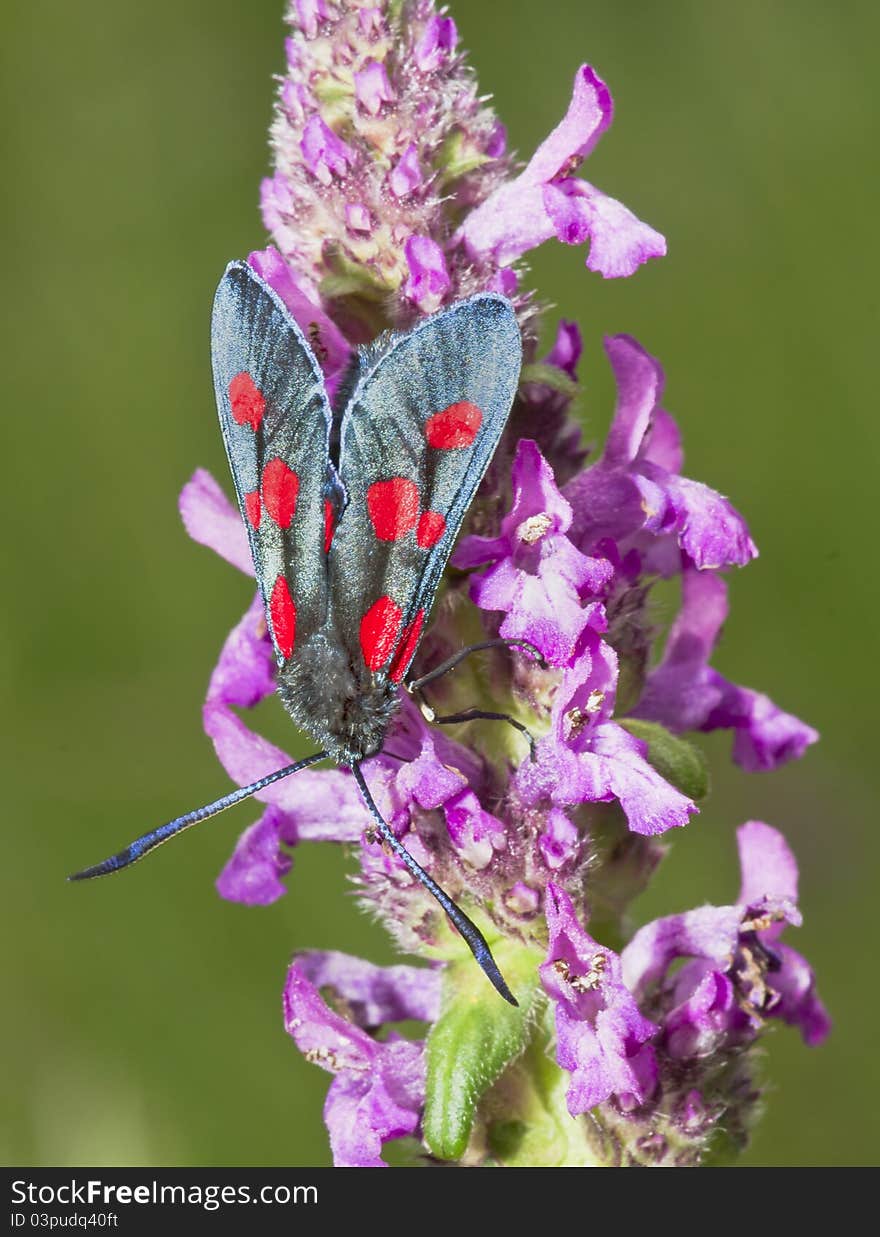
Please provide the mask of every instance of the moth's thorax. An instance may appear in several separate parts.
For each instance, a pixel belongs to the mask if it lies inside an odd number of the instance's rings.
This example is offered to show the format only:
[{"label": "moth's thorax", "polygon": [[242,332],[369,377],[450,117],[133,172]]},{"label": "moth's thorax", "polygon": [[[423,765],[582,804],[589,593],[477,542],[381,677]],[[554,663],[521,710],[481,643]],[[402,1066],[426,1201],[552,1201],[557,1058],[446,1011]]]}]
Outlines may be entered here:
[{"label": "moth's thorax", "polygon": [[323,749],[340,764],[350,765],[376,753],[381,749],[388,726],[398,707],[397,687],[382,674],[373,674],[362,664],[354,665],[332,628],[325,628],[298,645],[295,656],[283,665],[278,674],[277,689],[285,708],[298,726],[313,736]]}]

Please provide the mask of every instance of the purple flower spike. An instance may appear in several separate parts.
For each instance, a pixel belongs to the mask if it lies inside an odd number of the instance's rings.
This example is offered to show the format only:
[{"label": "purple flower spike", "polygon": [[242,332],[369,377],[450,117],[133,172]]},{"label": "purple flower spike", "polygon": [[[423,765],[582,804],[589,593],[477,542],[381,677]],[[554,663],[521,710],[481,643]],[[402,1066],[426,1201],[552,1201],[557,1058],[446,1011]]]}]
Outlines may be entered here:
[{"label": "purple flower spike", "polygon": [[414,1133],[419,1126],[424,1100],[423,1045],[396,1038],[381,1043],[328,1008],[298,962],[289,969],[284,996],[285,1027],[307,1060],[335,1074],[323,1109],[336,1167],[385,1167],[380,1154],[384,1142]]},{"label": "purple flower spike", "polygon": [[390,84],[384,64],[377,61],[368,61],[364,67],[354,75],[356,97],[360,105],[370,116],[378,116],[383,103],[394,103],[396,96]]},{"label": "purple flower spike", "polygon": [[567,244],[591,243],[587,266],[608,278],[630,275],[648,258],[662,256],[667,251],[664,238],[635,217],[628,209],[587,183],[572,179],[571,174],[592,149],[611,121],[614,106],[606,85],[590,67],[584,64],[576,75],[572,99],[565,117],[541,145],[518,178],[501,186],[465,220],[458,234],[471,258],[489,258],[505,266],[554,235]]},{"label": "purple flower spike", "polygon": [[425,314],[433,312],[439,308],[450,286],[450,281],[443,252],[439,245],[428,237],[413,235],[406,241],[405,254],[410,273],[404,288],[404,294]]},{"label": "purple flower spike", "polygon": [[489,569],[471,581],[471,597],[482,609],[502,611],[506,615],[499,632],[504,637],[530,640],[552,665],[564,665],[571,659],[577,639],[589,621],[601,621],[597,607],[584,606],[585,600],[599,596],[614,574],[611,564],[604,558],[589,558],[579,552],[565,535],[572,521],[572,509],[556,487],[551,469],[533,441],[521,439],[512,469],[513,503],[497,538],[466,537],[455,551],[453,562],[462,569],[489,563]]},{"label": "purple flower spike", "polygon": [[654,1051],[649,1042],[658,1028],[641,1014],[632,994],[623,982],[620,958],[612,950],[599,946],[578,922],[572,902],[564,890],[552,883],[547,885],[545,909],[549,934],[547,961],[539,968],[543,987],[556,1004],[557,1062],[573,1076],[567,1095],[568,1110],[574,1116],[587,1111],[614,1096],[624,1112],[646,1101],[656,1085],[657,1073]]},{"label": "purple flower spike", "polygon": [[306,166],[321,184],[329,186],[335,177],[344,177],[355,158],[355,152],[328,127],[319,115],[313,115],[306,124],[300,146]]},{"label": "purple flower spike", "polygon": [[715,573],[688,568],[682,575],[682,608],[670,631],[662,660],[649,676],[634,715],[659,722],[675,732],[729,728],[734,730],[734,760],[748,771],[766,771],[798,757],[819,738],[816,730],[781,710],[766,696],[731,683],[708,664],[728,612],[726,583]]},{"label": "purple flower spike", "polygon": [[435,14],[428,19],[423,33],[414,50],[414,57],[419,70],[425,73],[437,70],[454,52],[458,38],[455,22],[451,17],[440,16]]},{"label": "purple flower spike", "polygon": [[[761,1092],[755,1045],[769,1018],[788,1021],[813,1045],[830,1029],[809,965],[782,937],[799,922],[796,863],[781,834],[757,821],[739,830],[742,886],[737,903],[666,916],[638,931],[619,955],[600,942],[628,939],[631,908],[668,848],[655,838],[687,823],[709,786],[699,754],[679,734],[725,727],[733,732],[734,760],[747,769],[770,769],[801,754],[817,734],[766,697],[725,680],[710,664],[728,611],[722,571],[757,555],[744,519],[722,495],[685,475],[679,428],[664,407],[661,364],[628,334],[605,339],[618,397],[604,450],[591,455],[571,414],[583,344],[577,322],[561,321],[548,354],[538,354],[542,298],[519,259],[547,239],[582,248],[588,270],[623,278],[666,250],[665,238],[579,175],[581,165],[612,121],[612,96],[593,68],[579,68],[566,114],[519,171],[441,0],[288,0],[284,73],[278,80],[270,140],[274,168],[261,187],[261,211],[273,244],[248,258],[313,348],[338,422],[354,349],[413,328],[424,316],[488,291],[508,297],[522,329],[526,363],[500,446],[466,518],[447,574],[378,752],[363,761],[363,774],[381,818],[429,882],[380,837],[348,768],[308,768],[268,785],[216,884],[224,899],[267,906],[284,894],[299,843],[312,840],[356,844],[356,899],[386,927],[396,946],[430,965],[384,967],[334,952],[301,953],[288,971],[284,1023],[302,1052],[333,1075],[324,1112],[337,1165],[381,1166],[386,1141],[415,1135],[436,1163],[563,1163],[696,1166],[718,1147],[745,1142]],[[285,770],[292,758],[251,727],[254,709],[271,710],[279,676],[265,598],[257,597],[225,641],[204,701],[204,726],[226,771],[241,786]],[[212,477],[199,470],[180,494],[180,512],[190,535],[251,576],[252,481],[244,521]],[[525,1013],[515,1016],[465,956],[430,881],[479,925]],[[448,511],[429,481],[437,450],[387,467],[419,474],[418,511],[397,513],[413,553]],[[493,1138],[495,1129],[533,1128],[531,1098],[539,1092],[591,1119],[569,1121],[563,1140]],[[659,657],[655,582],[681,576],[681,607]],[[297,607],[309,573],[297,538],[281,543],[264,517],[261,529],[281,555]],[[353,610],[355,628],[376,597],[410,605],[385,550],[374,563],[380,585]],[[258,419],[238,446],[255,454],[261,512],[272,514],[264,425]],[[467,645],[489,649],[499,636],[537,647],[475,657],[454,674],[437,674]],[[358,739],[362,713],[342,683],[339,725]],[[406,1019],[431,1024],[430,1053],[394,1028]],[[492,717],[529,728],[531,752],[516,763],[509,729]],[[551,1028],[542,984],[554,1007],[557,1062],[534,1050]],[[474,721],[467,746],[426,718]],[[320,494],[300,515],[320,533]],[[437,401],[483,400],[447,384]],[[302,616],[298,655],[308,658],[309,616]],[[343,442],[340,468],[344,489],[352,466]],[[390,364],[380,345],[365,363]],[[272,592],[274,566],[259,585]],[[410,633],[408,612],[395,639]]]}]

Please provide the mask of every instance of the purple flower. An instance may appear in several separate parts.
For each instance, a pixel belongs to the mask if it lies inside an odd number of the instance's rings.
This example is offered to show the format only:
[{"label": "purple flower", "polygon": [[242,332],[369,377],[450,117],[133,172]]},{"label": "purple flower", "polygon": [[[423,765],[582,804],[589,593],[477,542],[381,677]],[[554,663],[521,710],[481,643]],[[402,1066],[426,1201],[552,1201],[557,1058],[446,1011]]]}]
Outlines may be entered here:
[{"label": "purple flower", "polygon": [[584,64],[576,74],[572,99],[565,117],[539,147],[522,173],[514,180],[504,184],[466,218],[457,235],[471,258],[489,258],[505,266],[554,235],[566,244],[591,243],[586,266],[606,277],[630,276],[646,259],[665,255],[665,239],[633,215],[626,207],[583,181],[570,177],[612,121],[613,104],[606,85],[590,67]]},{"label": "purple flower", "polygon": [[344,177],[355,158],[355,151],[338,137],[318,115],[314,115],[306,123],[300,145],[305,164],[311,174],[323,185],[329,185],[334,177]]},{"label": "purple flower", "polygon": [[[767,1017],[777,1017],[799,1028],[807,1044],[818,1044],[827,1036],[831,1022],[815,991],[814,976],[804,958],[779,940],[786,924],[800,925],[801,919],[797,906],[797,864],[780,832],[761,822],[752,821],[737,830],[743,884],[735,906],[707,907],[657,920],[640,930],[622,952],[624,981],[642,1002],[655,990],[654,1003],[666,1010],[663,1021],[666,1050],[674,1057],[704,1056],[725,1046],[751,1042]],[[669,973],[673,961],[689,959],[679,971]]]},{"label": "purple flower", "polygon": [[346,1008],[357,1026],[372,1031],[387,1023],[408,1020],[435,1022],[440,1012],[441,986],[441,970],[401,965],[382,967],[337,951],[309,951],[297,955],[295,966],[318,990],[331,989],[344,1000]]},{"label": "purple flower", "polygon": [[401,835],[409,830],[417,813],[442,810],[454,849],[469,866],[477,870],[487,867],[495,853],[506,847],[506,830],[503,823],[483,808],[473,788],[482,783],[481,763],[463,747],[437,729],[428,727],[418,709],[405,696],[388,746],[400,755],[409,755],[404,763],[381,755],[370,764],[371,777],[379,776],[382,780],[378,785],[379,802],[393,828]]},{"label": "purple flower", "polygon": [[568,1109],[572,1116],[585,1112],[613,1097],[624,1111],[642,1104],[650,1095],[656,1083],[657,1073],[653,1048],[648,1043],[658,1028],[641,1014],[633,996],[622,979],[620,958],[611,950],[600,946],[579,924],[571,899],[558,885],[548,884],[545,905],[549,937],[547,960],[539,969],[544,989],[554,1002],[557,1039],[556,1057],[559,1065],[572,1075],[567,1094]]},{"label": "purple flower", "polygon": [[298,23],[303,32],[310,38],[314,38],[317,34],[320,22],[326,20],[332,16],[334,7],[328,0],[293,0],[292,11],[292,16]]},{"label": "purple flower", "polygon": [[554,346],[544,359],[544,363],[556,367],[565,373],[574,381],[577,377],[577,366],[581,356],[583,344],[580,331],[576,322],[562,319],[559,323]]},{"label": "purple flower", "polygon": [[513,506],[502,522],[499,537],[491,538],[472,536],[464,538],[454,554],[454,565],[466,569],[490,563],[488,570],[473,578],[469,594],[481,609],[501,611],[506,615],[499,631],[503,637],[529,640],[553,666],[568,664],[579,636],[587,622],[602,623],[601,608],[596,604],[584,606],[584,602],[599,595],[612,576],[612,566],[603,558],[589,558],[579,552],[565,534],[571,525],[572,509],[556,487],[551,470],[535,443],[525,439],[519,441],[512,472]]},{"label": "purple flower", "polygon": [[354,75],[356,96],[359,103],[370,116],[378,116],[383,103],[391,103],[395,101],[396,96],[390,84],[384,64],[373,60],[367,62],[363,68]]},{"label": "purple flower", "polygon": [[410,143],[401,156],[390,173],[389,182],[392,193],[399,199],[407,197],[420,187],[423,181],[423,175],[418,156],[418,146],[414,143]]},{"label": "purple flower", "polygon": [[425,73],[437,70],[454,52],[458,37],[454,19],[433,14],[428,20],[414,51],[414,58],[419,69]]},{"label": "purple flower", "polygon": [[409,271],[409,277],[404,288],[404,294],[424,313],[430,313],[439,308],[450,286],[450,281],[443,252],[439,245],[428,237],[413,235],[406,241],[405,253]]},{"label": "purple flower", "polygon": [[[336,1075],[326,1097],[324,1112],[335,1165],[343,1167],[385,1167],[380,1154],[383,1143],[416,1132],[424,1103],[424,1065],[422,1044],[395,1037],[379,1043],[359,1027],[329,1009],[307,976],[307,968],[296,962],[289,969],[284,995],[285,1027],[306,1059]],[[337,987],[343,997],[347,996],[347,973],[338,965],[323,977]],[[366,988],[375,988],[375,980],[366,983],[363,969],[354,976],[353,990],[363,1002]],[[389,1004],[387,992],[382,1003]]]},{"label": "purple flower", "polygon": [[[649,568],[669,575],[680,568],[680,548],[699,569],[743,565],[758,554],[744,520],[722,496],[702,484],[677,475],[682,461],[673,419],[659,407],[663,389],[663,372],[658,362],[628,335],[606,337],[605,347],[617,380],[618,401],[602,458],[568,484],[564,491],[575,512],[570,537],[587,553],[607,539],[615,540],[624,551],[634,544],[644,550]],[[666,546],[673,543],[676,555],[670,558]]]},{"label": "purple flower", "polygon": [[539,836],[538,845],[545,863],[550,870],[555,871],[578,860],[583,847],[583,841],[578,829],[565,813],[555,807],[547,813],[544,831]]},{"label": "purple flower", "polygon": [[732,728],[735,732],[733,760],[749,771],[769,770],[798,757],[819,737],[814,729],[778,708],[768,697],[729,682],[708,664],[728,612],[726,583],[715,573],[685,568],[682,577],[682,607],[669,633],[663,658],[649,676],[634,715],[659,722],[674,731]]},{"label": "purple flower", "polygon": [[550,732],[537,743],[535,760],[521,765],[514,778],[523,803],[532,806],[545,800],[561,808],[581,803],[619,800],[631,831],[648,837],[685,824],[697,808],[692,801],[660,776],[647,760],[647,745],[611,720],[619,670],[615,653],[596,631],[587,626],[583,633],[575,661],[564,673],[553,700]]}]

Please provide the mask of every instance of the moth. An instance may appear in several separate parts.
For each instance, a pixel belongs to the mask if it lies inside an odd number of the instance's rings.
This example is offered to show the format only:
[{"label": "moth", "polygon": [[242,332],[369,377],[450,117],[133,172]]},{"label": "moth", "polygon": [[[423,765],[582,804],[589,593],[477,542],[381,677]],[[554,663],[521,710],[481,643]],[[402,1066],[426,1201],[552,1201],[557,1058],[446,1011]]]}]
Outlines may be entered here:
[{"label": "moth", "polygon": [[440,904],[501,996],[516,1004],[480,930],[408,852],[384,820],[369,791],[360,765],[383,747],[457,533],[503,431],[517,387],[521,365],[521,336],[511,302],[496,294],[478,294],[420,322],[409,334],[387,336],[357,351],[332,407],[314,350],[276,292],[243,261],[229,264],[216,291],[212,322],[212,364],[220,425],[278,665],[277,692],[294,722],[317,741],[320,751],[147,833],[119,853],[70,877],[75,881],[123,869],[174,834],[327,757],[352,771],[381,838]]}]

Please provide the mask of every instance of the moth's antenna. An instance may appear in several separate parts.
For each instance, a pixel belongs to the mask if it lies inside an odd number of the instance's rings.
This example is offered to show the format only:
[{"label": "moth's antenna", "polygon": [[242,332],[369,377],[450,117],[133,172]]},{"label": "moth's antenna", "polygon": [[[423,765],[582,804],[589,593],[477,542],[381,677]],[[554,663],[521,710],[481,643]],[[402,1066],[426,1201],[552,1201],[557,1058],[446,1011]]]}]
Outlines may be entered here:
[{"label": "moth's antenna", "polygon": [[309,766],[327,758],[327,753],[322,751],[274,772],[245,787],[237,789],[210,804],[190,812],[156,828],[131,843],[127,848],[97,864],[75,873],[67,878],[71,881],[85,880],[105,875],[126,867],[140,859],[150,851],[170,838],[195,824],[212,817],[249,797],[275,782],[287,777]]},{"label": "moth's antenna", "polygon": [[512,1005],[517,1006],[518,1002],[507,985],[493,957],[485,938],[477,927],[451,898],[421,867],[397,838],[380,813],[372,797],[358,764],[352,764],[351,769],[366,804],[376,823],[379,833],[412,874],[437,900],[468,945],[477,961],[500,995]]}]

